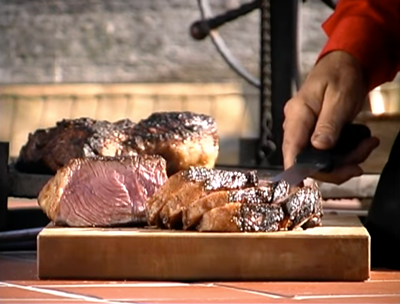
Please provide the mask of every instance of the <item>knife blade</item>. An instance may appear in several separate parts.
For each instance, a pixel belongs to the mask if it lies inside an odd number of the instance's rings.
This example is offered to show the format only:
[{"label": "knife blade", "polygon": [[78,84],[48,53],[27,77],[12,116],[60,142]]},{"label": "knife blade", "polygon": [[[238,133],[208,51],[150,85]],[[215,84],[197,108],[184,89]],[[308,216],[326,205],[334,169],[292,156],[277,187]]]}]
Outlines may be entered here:
[{"label": "knife blade", "polygon": [[334,148],[327,150],[320,150],[313,147],[311,143],[303,150],[299,154],[296,158],[294,165],[269,180],[275,182],[280,180],[284,180],[292,186],[298,186],[306,177],[311,177],[318,172],[331,172],[336,168],[340,167],[342,160],[353,151],[357,148],[360,143],[371,136],[370,130],[367,126],[359,124],[346,124],[343,128],[336,144]]}]

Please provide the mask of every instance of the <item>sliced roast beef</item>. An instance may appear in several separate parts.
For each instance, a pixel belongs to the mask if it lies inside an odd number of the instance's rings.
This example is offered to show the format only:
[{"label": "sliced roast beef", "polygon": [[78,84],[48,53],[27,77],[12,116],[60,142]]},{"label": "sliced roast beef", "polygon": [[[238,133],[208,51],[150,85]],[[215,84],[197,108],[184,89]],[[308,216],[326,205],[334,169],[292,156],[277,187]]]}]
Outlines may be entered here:
[{"label": "sliced roast beef", "polygon": [[315,185],[311,185],[297,190],[289,195],[284,199],[280,199],[275,202],[267,202],[251,196],[244,196],[243,202],[226,203],[226,204],[212,209],[204,213],[196,229],[199,231],[218,232],[275,232],[281,230],[294,230],[302,227],[307,228],[319,225],[322,215],[323,217],[320,193]]},{"label": "sliced roast beef", "polygon": [[97,226],[102,227],[130,224],[135,225],[141,225],[146,224],[146,200],[151,196],[167,181],[166,166],[165,160],[159,156],[133,156],[129,157],[104,157],[78,158],[70,160],[65,166],[58,170],[55,176],[51,178],[41,191],[38,197],[38,203],[47,215],[55,224],[79,227]]},{"label": "sliced roast beef", "polygon": [[176,228],[182,226],[182,212],[187,206],[210,193],[217,191],[227,190],[242,189],[256,186],[258,182],[258,178],[254,171],[245,172],[211,169],[204,167],[191,167],[169,178],[169,179],[154,196],[149,199],[147,203],[148,221],[150,225],[166,226],[168,228]]}]

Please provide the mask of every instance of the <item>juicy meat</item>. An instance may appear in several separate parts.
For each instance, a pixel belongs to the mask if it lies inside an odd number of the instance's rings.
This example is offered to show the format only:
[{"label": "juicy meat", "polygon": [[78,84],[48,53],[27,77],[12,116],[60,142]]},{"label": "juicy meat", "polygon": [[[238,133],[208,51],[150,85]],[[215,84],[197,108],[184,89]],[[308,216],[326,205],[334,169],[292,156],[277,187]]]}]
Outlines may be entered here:
[{"label": "juicy meat", "polygon": [[263,182],[261,187],[257,174],[253,171],[243,172],[192,167],[171,177],[147,202],[147,218],[149,225],[156,226],[163,228],[206,231],[245,231],[243,232],[290,230],[302,227],[307,229],[321,224],[320,220],[323,215],[321,201],[321,195],[316,184],[308,187],[290,189],[289,184],[283,180],[278,182]]},{"label": "juicy meat", "polygon": [[278,205],[259,204],[237,203],[232,203],[211,210],[205,213],[197,228],[198,231],[221,232],[274,232],[278,231],[280,227],[280,223],[284,218],[284,214],[282,208]]},{"label": "juicy meat", "polygon": [[128,119],[121,120],[113,123],[107,121],[95,120],[88,118],[82,118],[57,122],[55,128],[41,129],[29,134],[27,143],[22,147],[16,165],[16,169],[22,172],[44,174],[53,174],[72,159],[99,156],[161,155],[166,161],[167,167],[167,174],[170,176],[191,166],[201,166],[210,168],[214,166],[219,152],[219,141],[216,122],[209,116],[187,112],[159,112],[152,115],[136,124]]},{"label": "juicy meat", "polygon": [[127,142],[127,145],[139,153],[160,155],[167,160],[167,172],[170,176],[179,171],[184,170],[192,166],[198,166],[210,168],[214,167],[219,151],[219,139],[217,131],[217,125],[214,119],[206,115],[187,112],[161,112],[159,113],[154,113],[147,118],[142,120],[136,125]]},{"label": "juicy meat", "polygon": [[[311,219],[322,217],[321,199],[320,194],[316,186],[312,186],[301,188],[297,191],[291,194],[285,199],[277,203],[271,202],[267,203],[257,199],[247,198],[242,202],[229,203],[219,207],[210,210],[203,215],[201,220],[197,227],[198,231],[250,232],[273,232],[281,230],[292,230],[300,227]],[[311,226],[303,227],[310,228]]]},{"label": "juicy meat", "polygon": [[242,205],[241,203],[231,203],[223,206],[217,207],[209,211],[204,214],[200,223],[197,227],[197,230],[201,232],[240,232],[240,226],[236,223],[234,219],[240,214],[240,210]]},{"label": "juicy meat", "polygon": [[147,217],[149,225],[165,226],[169,228],[176,228],[182,226],[182,212],[190,204],[215,191],[240,189],[254,186],[258,184],[258,179],[254,172],[241,172],[212,169],[201,167],[190,167],[189,169],[181,171],[170,178],[155,195],[150,198],[147,203]]},{"label": "juicy meat", "polygon": [[132,156],[130,157],[103,157],[81,158],[71,160],[54,175],[43,188],[38,197],[38,203],[42,209],[55,224],[60,225],[87,227],[92,226],[113,226],[129,224],[142,225],[146,223],[146,200],[151,196],[167,181],[166,166],[165,160],[159,156]]},{"label": "juicy meat", "polygon": [[226,205],[229,203],[243,203],[247,200],[251,199],[267,203],[271,200],[275,189],[271,186],[267,187],[254,187],[230,191],[219,191],[211,193],[190,204],[183,210],[182,217],[183,229],[190,229],[199,223],[203,215],[212,209]]}]

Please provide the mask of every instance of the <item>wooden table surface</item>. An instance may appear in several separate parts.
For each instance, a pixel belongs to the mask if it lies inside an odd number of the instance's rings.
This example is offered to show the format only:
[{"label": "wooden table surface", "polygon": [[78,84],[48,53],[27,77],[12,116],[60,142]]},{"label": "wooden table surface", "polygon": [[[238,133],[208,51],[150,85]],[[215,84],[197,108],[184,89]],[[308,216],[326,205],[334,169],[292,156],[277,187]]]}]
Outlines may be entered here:
[{"label": "wooden table surface", "polygon": [[0,256],[0,304],[5,303],[114,303],[122,304],[127,303],[400,303],[400,272],[381,270],[372,270],[371,281],[365,282],[230,282],[194,283],[190,284],[182,283],[160,282],[100,281],[45,281],[37,279],[36,264],[36,252],[2,252]]}]

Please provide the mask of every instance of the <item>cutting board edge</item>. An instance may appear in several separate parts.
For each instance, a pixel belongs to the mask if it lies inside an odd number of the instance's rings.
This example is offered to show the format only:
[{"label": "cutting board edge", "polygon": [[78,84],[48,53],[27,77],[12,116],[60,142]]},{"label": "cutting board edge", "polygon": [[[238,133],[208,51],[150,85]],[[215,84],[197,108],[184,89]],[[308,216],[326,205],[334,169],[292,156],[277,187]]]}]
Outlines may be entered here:
[{"label": "cutting board edge", "polygon": [[[50,223],[40,232],[38,236],[55,236],[59,237],[76,235],[77,236],[84,236],[103,235],[111,232],[117,236],[124,236],[128,237],[146,235],[169,237],[179,237],[183,236],[200,237],[223,237],[221,238],[233,237],[248,238],[246,237],[279,238],[283,236],[287,237],[309,237],[313,238],[327,236],[323,233],[330,229],[335,230],[340,230],[340,234],[328,233],[328,235],[335,236],[342,236],[344,232],[352,230],[352,235],[361,236],[370,235],[358,217],[354,215],[333,215],[327,214],[324,219],[325,221],[321,227],[316,227],[301,231],[258,232],[250,232],[246,233],[240,232],[207,232],[185,231],[162,229],[152,229],[132,227],[58,227]],[[333,221],[338,219],[348,226],[345,227],[337,225],[328,225]],[[354,229],[358,229],[356,235]]]},{"label": "cutting board edge", "polygon": [[[124,238],[116,236],[104,239],[99,236],[92,238],[71,235],[61,238],[56,235],[48,235],[44,232],[38,235],[38,275],[40,279],[90,279],[164,281],[237,281],[266,280],[281,281],[294,280],[307,281],[311,280],[330,281],[364,281],[369,279],[370,271],[370,237],[366,229],[361,229],[365,234],[356,236],[346,235],[335,238],[331,238],[316,236],[312,238],[266,238],[242,237],[233,243],[233,238],[216,239],[203,237],[194,239],[188,234],[167,238],[132,237]],[[291,274],[281,272],[274,264],[284,263],[289,260],[283,256],[293,247],[288,245],[288,241],[301,249],[301,256],[313,256],[317,261],[307,263],[299,259],[303,265],[291,270]],[[251,258],[257,259],[259,254],[266,262],[261,266],[253,264],[250,270],[246,272],[248,261],[248,253],[235,252],[235,248],[246,246],[253,252],[263,246],[264,251],[253,254]],[[196,246],[200,252],[195,258],[188,253],[182,256],[178,251],[169,251],[169,246],[179,247],[182,242],[190,247]],[[147,252],[138,250],[142,245],[162,249],[164,253],[162,260],[154,254],[154,250]],[[118,263],[129,264],[138,259],[148,261],[149,267],[134,265],[122,266]],[[194,258],[199,265],[189,272],[176,261],[176,258],[189,267]],[[319,255],[306,249],[321,243],[325,251]],[[220,268],[219,274],[211,270],[206,274],[201,267]],[[199,244],[209,243],[215,244],[206,251]],[[326,263],[322,262],[323,256],[333,250],[330,259],[325,258]],[[236,261],[237,266],[231,266],[225,259]],[[302,268],[315,271],[307,276]],[[275,249],[266,254],[267,249],[276,247],[283,250]],[[151,266],[158,267],[159,271],[152,270]],[[86,250],[86,254],[79,254],[81,250]],[[219,263],[227,263],[223,268]],[[113,246],[121,247],[113,250]],[[154,266],[154,262],[162,265]],[[56,254],[54,248],[59,248]],[[170,267],[171,262],[176,266]],[[235,272],[234,267],[240,270]],[[95,257],[95,261],[89,257]],[[237,241],[242,242],[239,246]],[[117,262],[112,262],[114,258]]]}]

